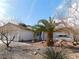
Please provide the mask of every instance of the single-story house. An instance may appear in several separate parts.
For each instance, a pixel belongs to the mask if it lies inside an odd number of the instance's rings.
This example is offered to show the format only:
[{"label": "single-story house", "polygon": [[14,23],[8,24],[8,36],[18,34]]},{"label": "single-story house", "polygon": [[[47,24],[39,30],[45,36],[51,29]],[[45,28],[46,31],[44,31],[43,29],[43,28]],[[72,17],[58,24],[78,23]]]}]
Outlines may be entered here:
[{"label": "single-story house", "polygon": [[4,32],[9,34],[8,38],[9,37],[11,37],[15,35],[15,37],[14,41],[25,41],[32,40],[34,38],[33,35],[33,31],[30,29],[29,28],[18,25],[10,23],[9,23],[5,24],[5,25],[0,27],[0,32]]}]

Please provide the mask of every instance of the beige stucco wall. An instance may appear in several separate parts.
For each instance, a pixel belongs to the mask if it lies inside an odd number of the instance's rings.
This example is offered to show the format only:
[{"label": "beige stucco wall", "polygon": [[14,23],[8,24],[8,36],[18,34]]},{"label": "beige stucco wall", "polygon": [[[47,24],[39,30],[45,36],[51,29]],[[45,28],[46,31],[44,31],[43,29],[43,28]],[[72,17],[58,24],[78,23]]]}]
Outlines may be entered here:
[{"label": "beige stucco wall", "polygon": [[26,40],[24,41],[28,40],[32,40],[33,38],[33,32],[31,31],[27,31],[29,30],[24,31],[20,30],[21,31],[16,31],[10,32],[8,37],[11,38],[15,35],[15,37],[14,41],[15,41]]},{"label": "beige stucco wall", "polygon": [[33,32],[31,31],[20,31],[22,32],[18,32],[19,38],[19,40],[32,40],[33,38]]}]

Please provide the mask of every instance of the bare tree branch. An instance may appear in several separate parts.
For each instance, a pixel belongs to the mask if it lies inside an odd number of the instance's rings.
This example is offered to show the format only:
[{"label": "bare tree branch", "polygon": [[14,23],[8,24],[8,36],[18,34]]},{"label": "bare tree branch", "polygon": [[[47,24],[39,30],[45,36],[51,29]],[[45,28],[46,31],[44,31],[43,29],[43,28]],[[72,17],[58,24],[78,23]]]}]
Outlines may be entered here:
[{"label": "bare tree branch", "polygon": [[[0,34],[1,34],[1,38],[0,39],[7,47],[8,48],[11,42],[15,39],[15,35],[11,38],[7,37],[9,36],[8,34],[10,33],[6,33],[2,32]],[[12,36],[10,36],[10,37],[11,37]]]}]

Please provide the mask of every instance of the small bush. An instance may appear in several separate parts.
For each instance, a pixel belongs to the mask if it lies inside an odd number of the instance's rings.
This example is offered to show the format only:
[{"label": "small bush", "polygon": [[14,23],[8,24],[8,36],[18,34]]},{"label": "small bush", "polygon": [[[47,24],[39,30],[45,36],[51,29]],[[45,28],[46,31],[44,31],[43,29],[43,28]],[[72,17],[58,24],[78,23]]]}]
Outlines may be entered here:
[{"label": "small bush", "polygon": [[45,58],[48,59],[68,59],[67,56],[63,51],[64,50],[57,51],[54,49],[50,47],[48,47],[45,52],[44,55]]}]

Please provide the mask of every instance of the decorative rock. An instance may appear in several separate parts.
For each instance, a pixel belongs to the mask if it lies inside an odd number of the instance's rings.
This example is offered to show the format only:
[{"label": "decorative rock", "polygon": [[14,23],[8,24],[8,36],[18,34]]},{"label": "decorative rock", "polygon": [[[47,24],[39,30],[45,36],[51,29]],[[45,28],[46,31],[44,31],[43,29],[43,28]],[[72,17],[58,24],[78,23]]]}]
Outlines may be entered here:
[{"label": "decorative rock", "polygon": [[35,51],[35,52],[32,53],[35,55],[39,54]]}]

